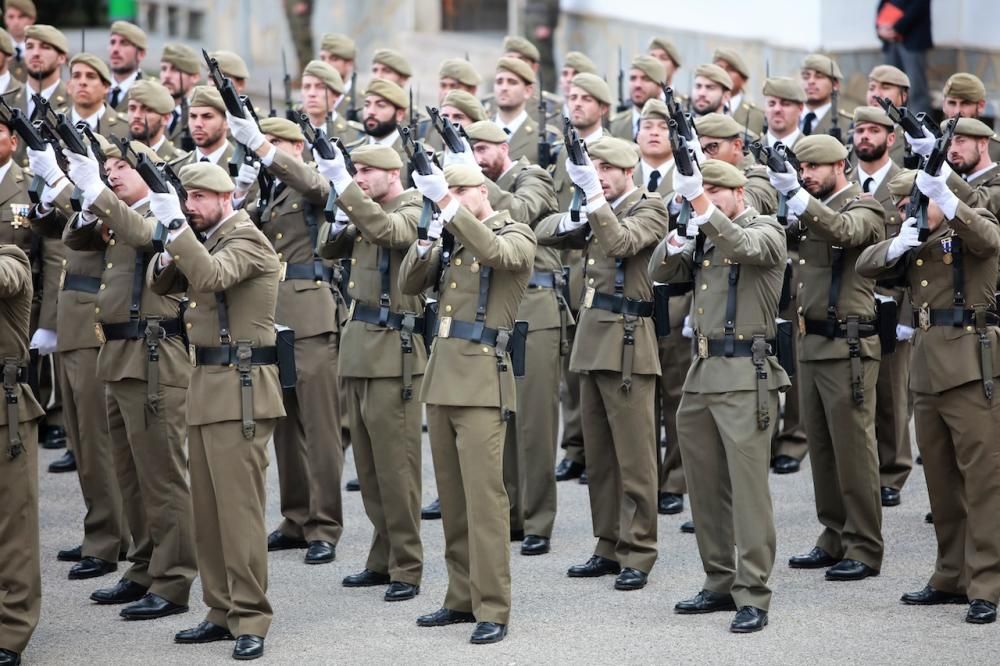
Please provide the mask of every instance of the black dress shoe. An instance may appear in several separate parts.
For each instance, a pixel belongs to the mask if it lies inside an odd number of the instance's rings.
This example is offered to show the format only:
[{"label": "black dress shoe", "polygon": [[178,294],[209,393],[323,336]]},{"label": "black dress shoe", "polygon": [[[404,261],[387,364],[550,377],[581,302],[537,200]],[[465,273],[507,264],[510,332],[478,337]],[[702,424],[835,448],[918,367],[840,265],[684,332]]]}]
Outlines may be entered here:
[{"label": "black dress shoe", "polygon": [[0,666],[19,666],[21,662],[20,654],[0,647]]},{"label": "black dress shoe", "polygon": [[68,562],[79,562],[82,558],[82,546],[77,546],[75,547],[58,551],[56,560]]},{"label": "black dress shoe", "polygon": [[335,560],[335,545],[325,541],[317,540],[309,542],[308,549],[304,559],[305,564],[321,564],[331,562]]},{"label": "black dress shoe", "polygon": [[113,572],[117,571],[118,566],[116,562],[109,562],[96,557],[87,556],[83,558],[70,569],[68,576],[69,580],[76,580],[93,578],[103,576]]},{"label": "black dress shoe", "polygon": [[346,482],[345,489],[350,492],[357,492],[361,490],[359,479],[355,478]]},{"label": "black dress shoe", "polygon": [[346,576],[342,581],[343,587],[369,587],[385,585],[391,582],[388,574],[379,573],[366,569],[359,573]]},{"label": "black dress shoe", "polygon": [[229,640],[235,639],[228,628],[217,625],[207,621],[203,621],[195,627],[175,633],[174,642],[181,644],[197,644]]},{"label": "black dress shoe", "polygon": [[686,521],[680,525],[680,532],[688,534],[695,534],[695,525],[692,519],[688,521]]},{"label": "black dress shoe", "polygon": [[671,515],[679,513],[683,510],[684,504],[683,495],[668,493],[662,493],[659,498],[658,507],[658,513],[662,515]]},{"label": "black dress shoe", "polygon": [[437,520],[441,519],[440,499],[438,497],[426,506],[422,507],[421,512],[421,518],[424,520]]},{"label": "black dress shoe", "polygon": [[435,612],[417,617],[416,624],[422,627],[430,627],[443,626],[461,623],[470,623],[475,622],[475,616],[470,612],[457,611],[445,608],[441,608]]},{"label": "black dress shoe", "polygon": [[578,484],[583,485],[589,485],[589,475],[585,469],[580,475],[577,480]]},{"label": "black dress shoe", "polygon": [[41,444],[42,448],[51,450],[65,448],[67,438],[65,429],[60,426],[52,426],[46,428],[42,434],[41,438]]},{"label": "black dress shoe", "polygon": [[718,593],[706,590],[702,590],[692,598],[678,602],[674,608],[675,612],[679,614],[701,614],[722,611],[736,611],[736,606],[731,594]]},{"label": "black dress shoe", "polygon": [[915,592],[904,593],[900,599],[904,604],[913,605],[934,605],[957,604],[966,604],[970,602],[965,594],[945,592],[935,589],[927,584],[923,589]]},{"label": "black dress shoe", "polygon": [[172,615],[184,613],[189,610],[188,606],[175,604],[153,593],[147,593],[142,599],[122,609],[119,614],[126,620],[132,621],[156,619]]},{"label": "black dress shoe", "polygon": [[923,464],[922,456],[918,455],[915,460],[916,464],[920,465],[924,465]]},{"label": "black dress shoe", "polygon": [[617,577],[614,584],[614,589],[622,591],[629,591],[638,590],[644,588],[649,577],[646,573],[630,567],[625,567]]},{"label": "black dress shoe", "polygon": [[502,640],[507,634],[507,625],[491,622],[478,622],[470,638],[470,643],[477,644],[485,644],[496,643]]},{"label": "black dress shoe", "polygon": [[406,582],[394,581],[388,587],[384,595],[384,600],[388,602],[402,601],[415,598],[419,593],[421,587]]},{"label": "black dress shoe", "polygon": [[850,581],[861,580],[865,578],[878,576],[880,572],[859,561],[851,559],[844,559],[826,571],[825,576],[826,580],[835,581]]},{"label": "black dress shoe", "polygon": [[550,538],[533,535],[526,535],[522,542],[520,550],[521,555],[530,556],[545,554],[550,552]]},{"label": "black dress shoe", "polygon": [[525,536],[524,529],[513,529],[513,527],[510,531],[510,541],[515,542],[522,541]]},{"label": "black dress shoe", "polygon": [[238,636],[234,647],[232,657],[237,660],[252,660],[262,657],[264,652],[264,638],[252,635],[246,634]]},{"label": "black dress shoe", "polygon": [[149,588],[143,586],[128,579],[122,577],[113,587],[99,589],[93,592],[90,596],[91,600],[103,605],[120,604],[134,602],[144,597]]},{"label": "black dress shoe", "polygon": [[978,599],[973,599],[970,604],[968,612],[965,621],[969,623],[978,624],[987,624],[995,622],[997,618],[997,606],[989,601]]},{"label": "black dress shoe", "polygon": [[268,551],[274,551],[294,549],[305,549],[309,545],[304,539],[300,539],[287,536],[279,530],[275,530],[268,535],[267,541]]},{"label": "black dress shoe", "polygon": [[751,606],[744,606],[739,609],[730,625],[730,631],[734,633],[750,633],[762,630],[768,623],[768,612]]},{"label": "black dress shoe", "polygon": [[622,570],[619,563],[613,560],[599,556],[594,555],[585,563],[572,566],[568,569],[567,574],[570,577],[598,577],[611,574],[619,574]]},{"label": "black dress shoe", "polygon": [[585,471],[585,466],[582,464],[564,457],[555,468],[556,481],[565,481],[579,478],[581,474]]},{"label": "black dress shoe", "polygon": [[824,550],[818,547],[814,547],[808,553],[795,555],[790,558],[788,562],[790,568],[809,569],[823,568],[830,567],[838,563],[839,560],[828,553]]},{"label": "black dress shoe", "polygon": [[782,454],[777,456],[773,459],[772,466],[774,473],[779,474],[786,474],[795,473],[800,470],[801,464],[799,460],[787,455]]},{"label": "black dress shoe", "polygon": [[898,506],[900,503],[900,491],[890,487],[881,487],[880,491],[881,493],[881,503],[883,507],[887,507]]},{"label": "black dress shoe", "polygon": [[73,472],[77,470],[77,465],[74,453],[71,451],[67,450],[61,457],[51,463],[48,467],[48,471],[51,473],[62,473]]},{"label": "black dress shoe", "polygon": [[932,512],[928,512],[925,516],[925,523],[929,524],[933,524],[934,522],[933,516]]}]

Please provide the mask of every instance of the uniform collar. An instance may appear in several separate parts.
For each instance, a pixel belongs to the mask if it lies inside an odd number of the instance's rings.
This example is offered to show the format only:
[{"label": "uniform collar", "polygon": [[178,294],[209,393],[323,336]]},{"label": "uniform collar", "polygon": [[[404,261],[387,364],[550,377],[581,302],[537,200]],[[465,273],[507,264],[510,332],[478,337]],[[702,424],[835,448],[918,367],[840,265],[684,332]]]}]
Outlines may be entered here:
[{"label": "uniform collar", "polygon": [[882,183],[893,166],[893,162],[890,158],[883,166],[873,173],[867,173],[864,168],[863,163],[858,162],[857,177],[857,182],[861,185],[863,190],[864,182],[869,178],[873,178],[872,188],[868,192],[873,194],[879,189]]},{"label": "uniform collar", "polygon": [[219,164],[228,147],[228,142],[224,141],[220,148],[209,154],[203,153],[200,147],[196,147],[194,155],[194,162],[200,162],[205,156],[211,164]]}]

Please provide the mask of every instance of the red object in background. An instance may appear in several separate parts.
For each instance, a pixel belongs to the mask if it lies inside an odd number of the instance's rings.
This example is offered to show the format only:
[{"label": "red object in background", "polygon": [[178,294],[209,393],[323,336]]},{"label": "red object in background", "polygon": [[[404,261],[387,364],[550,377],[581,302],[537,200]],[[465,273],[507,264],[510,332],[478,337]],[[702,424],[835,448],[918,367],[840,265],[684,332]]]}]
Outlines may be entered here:
[{"label": "red object in background", "polygon": [[903,16],[903,10],[891,3],[885,3],[882,7],[877,16],[876,25],[891,27],[895,25]]}]

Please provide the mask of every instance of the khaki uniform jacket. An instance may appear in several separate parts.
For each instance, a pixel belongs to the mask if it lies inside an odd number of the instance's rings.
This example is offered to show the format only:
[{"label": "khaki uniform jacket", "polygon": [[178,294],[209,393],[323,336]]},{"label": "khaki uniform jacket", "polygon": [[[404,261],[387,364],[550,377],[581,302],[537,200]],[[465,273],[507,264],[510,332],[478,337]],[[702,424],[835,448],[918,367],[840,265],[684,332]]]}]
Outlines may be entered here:
[{"label": "khaki uniform jacket", "polygon": [[[811,134],[828,134],[833,127],[833,110],[831,106],[824,115],[812,129]],[[841,130],[842,142],[847,140],[850,121],[842,117],[838,117],[838,126]],[[803,107],[802,118],[810,111],[808,107]]]},{"label": "khaki uniform jacket", "polygon": [[539,155],[538,146],[538,123],[529,110],[529,116],[509,139],[509,155],[511,160],[518,161],[523,157],[533,164],[537,164]]},{"label": "khaki uniform jacket", "polygon": [[187,156],[187,153],[179,148],[171,141],[165,138],[162,142],[159,148],[155,151],[160,158],[164,161],[172,164]]},{"label": "khaki uniform jacket", "polygon": [[743,99],[740,104],[731,114],[734,120],[754,134],[760,136],[766,123],[766,119],[764,111],[752,103]]},{"label": "khaki uniform jacket", "polygon": [[612,136],[631,142],[635,141],[636,136],[633,112],[631,107],[614,115],[610,121],[608,133]]},{"label": "khaki uniform jacket", "polygon": [[971,207],[978,207],[985,208],[995,215],[1000,215],[1000,164],[994,163],[986,172],[967,182],[961,176],[954,172],[949,176],[947,183],[958,198]]},{"label": "khaki uniform jacket", "polygon": [[[27,189],[31,179],[30,173],[26,173],[12,160],[6,174],[0,182],[0,245],[15,245],[28,255],[33,271],[39,270],[36,264],[38,257],[33,256],[34,252],[33,245],[39,245],[40,240],[37,233],[33,231],[28,216],[31,204]],[[35,294],[34,299],[38,300],[41,294]]]},{"label": "khaki uniform jacket", "polygon": [[99,118],[95,132],[107,138],[115,137],[120,138],[129,138],[129,129],[127,117],[117,112],[109,105],[105,105],[105,109],[104,114]]},{"label": "khaki uniform jacket", "polygon": [[[479,298],[480,274],[483,267],[492,268],[485,320],[485,327],[512,329],[520,303],[530,279],[536,243],[535,235],[527,225],[514,222],[506,211],[499,211],[481,222],[463,206],[444,229],[454,235],[455,243],[450,262],[443,272],[440,284],[439,316],[474,323]],[[458,338],[435,337],[418,398],[428,404],[445,406],[496,407],[516,412],[514,375],[508,361],[506,372],[499,371],[494,347]],[[435,284],[441,261],[441,242],[437,241],[421,258],[417,242],[411,246],[400,269],[399,282],[402,293],[416,295]]]},{"label": "khaki uniform jacket", "polygon": [[[188,153],[178,150],[180,157],[170,164],[177,173],[182,167],[195,162],[197,154],[195,150]],[[228,172],[228,163],[232,157],[235,150],[235,146],[232,142],[227,140],[227,145],[225,150],[216,164]]]},{"label": "khaki uniform jacket", "polygon": [[[15,358],[19,367],[27,366],[29,358],[28,345],[32,303],[32,278],[30,265],[26,254],[14,245],[0,244],[0,359]],[[21,382],[13,393],[18,399],[18,423],[32,421],[44,415],[44,411],[35,398],[27,383]],[[0,410],[0,426],[10,425],[5,403]],[[7,442],[3,442],[2,445],[6,453]]]},{"label": "khaki uniform jacket", "polygon": [[768,179],[766,167],[757,163],[752,155],[748,155],[737,167],[742,170],[748,181],[744,187],[744,200],[746,207],[755,209],[760,215],[773,215],[777,212],[778,202],[778,194]]},{"label": "khaki uniform jacket", "polygon": [[[903,222],[895,206],[891,193],[888,188],[888,184],[902,169],[893,161],[878,188],[872,193],[876,201],[883,206],[885,213],[885,233],[883,238],[888,240],[898,235]],[[893,298],[897,305],[899,316],[899,322],[909,326],[912,320],[912,315],[910,310],[905,288],[895,287],[887,287],[876,285],[875,289],[876,293]],[[862,176],[860,170],[856,168],[851,175],[852,181],[861,185]]]},{"label": "khaki uniform jacket", "polygon": [[[236,211],[202,244],[192,229],[186,229],[166,246],[174,261],[157,273],[158,263],[153,264],[149,278],[156,293],[163,295],[185,292],[190,300],[184,318],[190,344],[196,347],[219,347],[221,343],[216,293],[225,292],[232,341],[249,341],[255,348],[275,345],[274,314],[278,291],[279,263],[274,250],[244,211]],[[238,370],[234,367],[212,366],[196,366],[192,373],[188,391],[187,410],[187,425],[199,425],[242,420],[241,394]],[[255,419],[281,418],[285,413],[276,364],[252,367],[253,413]],[[160,261],[157,254],[151,261]]]},{"label": "khaki uniform jacket", "polygon": [[[71,105],[71,100],[64,82],[60,81],[58,85],[48,100],[53,110],[57,113],[68,113]],[[29,86],[25,85],[20,87],[17,93],[7,100],[11,107],[20,109],[23,113],[27,114],[28,96],[32,92]],[[29,165],[27,155],[27,147],[24,141],[19,141],[14,156],[14,161],[23,168],[27,169]]]}]

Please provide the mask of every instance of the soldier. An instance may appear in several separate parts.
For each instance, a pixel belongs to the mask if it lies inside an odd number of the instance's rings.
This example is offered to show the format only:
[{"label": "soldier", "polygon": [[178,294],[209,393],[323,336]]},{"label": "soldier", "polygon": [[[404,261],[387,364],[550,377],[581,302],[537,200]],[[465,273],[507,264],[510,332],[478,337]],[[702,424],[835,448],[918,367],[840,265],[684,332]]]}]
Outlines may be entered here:
[{"label": "soldier", "polygon": [[913,605],[969,604],[965,622],[980,624],[995,622],[1000,588],[995,565],[1000,554],[1000,535],[994,527],[1000,503],[996,482],[1000,475],[1000,455],[996,434],[1000,428],[1000,409],[992,391],[1000,369],[995,293],[1000,237],[995,216],[984,208],[972,209],[951,191],[946,172],[936,177],[923,172],[908,171],[897,174],[888,184],[901,216],[905,212],[915,179],[919,191],[928,197],[927,220],[930,236],[921,243],[915,218],[907,218],[899,235],[867,249],[858,260],[857,271],[868,277],[903,277],[909,286],[916,330],[910,385],[913,391],[916,434],[923,459],[937,542],[937,556],[933,575],[923,589],[903,594],[901,602]]},{"label": "soldier", "polygon": [[733,85],[726,113],[730,115],[741,125],[747,128],[754,134],[760,135],[766,125],[765,113],[753,103],[745,99],[745,87],[750,77],[750,71],[744,60],[735,49],[727,48],[717,48],[713,55],[713,64],[723,68],[729,76]]},{"label": "soldier", "polygon": [[[318,60],[312,60],[304,68],[301,80],[302,113],[306,115],[314,128],[323,129],[327,137],[338,137],[348,144],[356,140],[362,135],[337,109],[342,106],[341,102],[345,92],[344,83],[338,72],[330,65]],[[305,152],[305,158],[311,157]]]},{"label": "soldier", "polygon": [[200,66],[201,60],[196,52],[189,46],[179,43],[169,43],[164,46],[160,64],[160,81],[173,97],[174,107],[166,136],[182,151],[194,151],[194,145],[188,125],[188,110],[190,98],[200,78]]},{"label": "soldier", "polygon": [[665,37],[654,37],[650,42],[647,48],[647,53],[659,60],[664,65],[665,71],[665,85],[672,85],[672,79],[674,74],[682,65],[679,51],[671,40]]},{"label": "soldier", "polygon": [[226,119],[226,108],[221,95],[215,87],[207,85],[195,86],[191,91],[187,120],[188,130],[195,146],[194,150],[172,163],[173,169],[178,170],[184,166],[196,162],[208,162],[226,168],[236,148],[227,138],[229,129]]},{"label": "soldier", "polygon": [[[303,561],[308,565],[333,562],[343,527],[340,481],[343,468],[343,445],[340,438],[340,407],[337,383],[338,343],[338,313],[332,285],[334,270],[315,255],[322,213],[329,191],[329,183],[301,159],[305,141],[299,126],[283,118],[266,118],[259,129],[253,118],[242,119],[226,114],[235,139],[257,153],[263,166],[274,178],[272,188],[260,202],[251,201],[247,211],[275,249],[282,264],[276,315],[278,323],[295,330],[295,364],[299,370],[295,390],[283,393],[286,418],[278,422],[274,432],[281,498],[282,524],[267,537],[268,550],[308,548]],[[243,177],[237,179],[236,201],[248,195]]]},{"label": "soldier", "polygon": [[560,9],[558,0],[530,0],[524,4],[523,24],[525,32],[539,52],[539,66],[540,76],[552,86],[555,79],[555,57],[554,50],[555,32],[560,18]]},{"label": "soldier", "polygon": [[41,606],[41,588],[39,542],[37,453],[37,421],[44,413],[27,383],[28,341],[32,304],[32,276],[28,257],[17,246],[0,243],[0,299],[3,315],[0,319],[0,358],[3,364],[4,409],[0,411],[0,437],[3,454],[0,458],[0,503],[3,519],[0,523],[0,581],[4,594],[0,601],[0,663],[16,666],[37,625]]},{"label": "soldier", "polygon": [[[502,49],[502,57],[520,60],[528,65],[537,79],[541,68],[541,55],[537,47],[528,40],[522,37],[514,35],[509,35],[504,38]],[[547,117],[557,114],[562,105],[562,100],[550,92],[542,90],[536,86],[533,91],[531,104],[537,107],[539,94],[545,99],[546,113]],[[555,81],[553,76],[545,80],[550,87]]]},{"label": "soldier", "polygon": [[473,123],[487,119],[486,113],[482,105],[476,97],[462,90],[452,90],[447,93],[441,101],[440,112],[443,118],[454,124],[459,124],[465,127]]},{"label": "soldier", "polygon": [[790,386],[785,370],[778,364],[775,322],[786,260],[784,230],[773,218],[760,214],[742,198],[747,177],[730,163],[709,159],[690,177],[674,171],[674,190],[691,202],[693,210],[684,241],[675,229],[657,248],[648,265],[653,279],[671,283],[697,282],[702,286],[695,290],[689,318],[698,351],[686,378],[677,417],[679,438],[687,466],[693,516],[700,526],[696,534],[706,579],[702,590],[693,598],[677,603],[674,611],[685,614],[739,609],[729,628],[738,634],[758,631],[767,625],[771,591],[767,584],[774,563],[776,538],[768,481],[771,417],[778,415],[778,393]]},{"label": "soldier", "polygon": [[[949,185],[962,201],[970,206],[986,208],[995,215],[1000,214],[1000,166],[990,158],[989,151],[990,140],[994,135],[992,129],[979,119],[962,117],[958,122],[947,155]],[[924,128],[924,137],[905,137],[915,153],[927,158],[933,150],[935,139]],[[942,127],[949,121],[943,121]]]},{"label": "soldier", "polygon": [[824,529],[811,552],[791,557],[789,565],[794,568],[827,568],[826,580],[858,580],[879,574],[883,553],[877,450],[874,433],[875,387],[881,355],[875,313],[874,280],[859,277],[851,268],[862,250],[885,237],[885,214],[881,205],[848,180],[844,171],[847,148],[827,134],[806,137],[798,143],[796,154],[802,166],[802,188],[797,174],[789,167],[786,174],[768,171],[772,185],[788,199],[788,210],[797,217],[802,228],[799,249],[799,383],[801,410],[809,443],[818,517]]},{"label": "soldier", "polygon": [[[866,101],[867,105],[875,108],[882,109],[875,98],[882,97],[891,101],[899,108],[907,105],[910,82],[909,77],[902,71],[890,65],[877,65],[869,74]],[[903,166],[906,146],[901,128],[897,127],[894,130],[895,138],[894,142],[890,147],[889,157],[898,166]],[[884,199],[888,202],[888,190]]]},{"label": "soldier", "polygon": [[13,68],[17,61],[14,60],[15,48],[14,44],[10,35],[7,31],[0,28],[0,94],[6,94],[16,91],[21,87],[22,83],[15,75]]},{"label": "soldier", "polygon": [[443,61],[439,67],[438,78],[439,78],[438,101],[440,105],[448,93],[453,90],[462,90],[472,95],[476,94],[478,86],[481,81],[481,77],[472,65],[467,60],[459,58],[450,58]]},{"label": "soldier", "polygon": [[[159,222],[172,226],[164,252],[154,255],[150,278],[153,290],[160,295],[185,292],[191,303],[185,313],[185,326],[195,362],[187,397],[189,460],[199,570],[208,614],[198,626],[175,635],[175,643],[202,643],[236,638],[233,655],[237,659],[260,658],[273,613],[267,598],[267,540],[264,521],[268,443],[277,419],[284,416],[276,360],[275,307],[279,285],[280,263],[267,240],[243,211],[233,211],[230,201],[234,186],[226,171],[214,164],[198,163],[182,168],[179,175],[188,196],[186,204],[190,227],[176,194],[151,194],[150,208]],[[194,232],[207,236],[203,245]]]},{"label": "soldier", "polygon": [[542,244],[562,244],[585,248],[585,286],[570,364],[571,369],[581,374],[581,408],[594,536],[598,539],[593,556],[585,563],[569,568],[569,577],[594,577],[616,573],[615,590],[635,590],[643,588],[656,558],[657,502],[656,460],[658,441],[655,431],[654,407],[656,378],[660,373],[653,320],[652,285],[646,268],[655,244],[667,234],[667,212],[659,196],[636,187],[632,179],[638,156],[630,143],[606,136],[588,146],[591,158],[585,165],[567,164],[566,168],[575,185],[586,194],[586,214],[581,210],[578,223],[569,214],[550,216],[537,229]]},{"label": "soldier", "polygon": [[730,116],[719,113],[711,113],[695,119],[695,127],[702,151],[707,158],[720,160],[734,166],[748,179],[743,186],[743,197],[747,206],[764,215],[774,215],[778,201],[777,193],[768,180],[766,169],[762,166],[757,164],[753,157],[744,153],[745,141],[750,139],[746,129]]},{"label": "soldier", "polygon": [[136,25],[125,21],[116,21],[111,24],[108,51],[108,59],[113,79],[107,101],[108,105],[117,112],[122,113],[126,111],[127,96],[133,85],[142,78],[141,64],[146,54],[148,42],[146,33]]},{"label": "soldier", "polygon": [[537,119],[531,119],[527,106],[534,94],[535,74],[531,67],[522,60],[508,57],[503,57],[498,61],[494,81],[494,98],[496,106],[496,116],[492,119],[509,137],[511,160],[518,160],[523,156],[533,163],[538,163],[538,146]]},{"label": "soldier", "polygon": [[596,66],[590,58],[581,52],[577,51],[571,51],[566,54],[562,68],[560,71],[560,90],[563,96],[564,101],[562,112],[563,116],[569,116],[568,98],[573,78],[578,74],[583,73],[598,74]]},{"label": "soldier", "polygon": [[[433,286],[440,293],[439,320],[419,399],[425,403],[436,478],[441,501],[449,584],[442,609],[416,619],[418,626],[429,627],[477,621],[471,643],[496,643],[505,637],[510,614],[509,505],[503,485],[502,460],[507,415],[516,409],[512,360],[509,352],[515,314],[530,279],[536,242],[530,227],[513,221],[508,212],[492,210],[481,169],[457,164],[429,176],[413,175],[421,194],[436,203],[441,213],[428,230],[428,240],[418,240],[408,251],[399,272],[399,289],[405,294],[416,295]],[[448,251],[436,240],[446,231],[451,237]]]},{"label": "soldier", "polygon": [[37,19],[37,10],[33,0],[7,0],[4,4],[4,25],[9,32],[13,40],[14,54],[14,63],[11,69],[14,78],[24,83],[27,77],[27,68],[25,63],[27,58],[26,33],[27,28],[34,24]]},{"label": "soldier", "polygon": [[[949,119],[957,116],[967,118],[978,118],[984,113],[986,102],[986,93],[984,84],[979,78],[972,74],[963,72],[954,74],[946,81],[943,91],[944,100],[942,106],[942,111],[945,117]],[[990,137],[989,148],[990,160],[994,162],[1000,161],[1000,139],[995,134]]]},{"label": "soldier", "polygon": [[72,123],[76,125],[85,121],[93,132],[107,137],[126,137],[128,130],[128,123],[116,111],[105,103],[107,92],[111,82],[111,73],[106,64],[94,55],[87,53],[79,53],[70,60],[70,80],[68,86],[68,91],[72,100],[72,108],[69,115]]},{"label": "soldier", "polygon": [[372,59],[371,74],[373,79],[380,79],[389,81],[404,89],[412,76],[412,67],[403,55],[397,50],[386,48],[375,49]]},{"label": "soldier", "polygon": [[388,80],[374,79],[364,93],[364,130],[368,140],[361,139],[348,147],[353,148],[364,143],[387,145],[396,150],[405,165],[407,161],[399,132],[405,120],[409,104],[405,93],[399,86]]},{"label": "soldier", "polygon": [[773,77],[766,80],[762,90],[765,100],[766,131],[760,140],[769,146],[773,146],[779,141],[787,147],[792,148],[803,135],[800,129],[800,121],[806,98],[805,92],[798,80],[788,77]]},{"label": "soldier", "polygon": [[355,67],[356,51],[355,42],[348,36],[336,33],[327,33],[322,36],[319,59],[328,64],[336,70],[348,89],[348,93],[341,96],[334,110],[352,122],[358,119],[351,114],[357,114],[355,94],[357,72]]},{"label": "soldier", "polygon": [[399,291],[398,272],[405,252],[416,239],[422,201],[415,190],[405,190],[401,180],[403,164],[397,152],[386,146],[373,145],[358,148],[350,155],[358,170],[353,181],[338,148],[336,160],[317,159],[321,171],[336,191],[338,209],[348,220],[324,224],[320,233],[320,254],[327,258],[349,258],[352,269],[347,291],[353,301],[342,337],[344,353],[341,357],[340,374],[346,391],[351,435],[364,505],[375,531],[364,570],[343,579],[344,587],[388,586],[383,596],[387,602],[411,599],[419,593],[423,564],[420,530],[422,408],[418,398],[427,357],[424,341],[423,296],[404,295]]},{"label": "soldier", "polygon": [[237,54],[233,52],[224,50],[210,52],[209,56],[217,61],[220,70],[223,74],[231,79],[238,93],[243,94],[246,90],[246,83],[249,76],[249,72],[245,61]]},{"label": "soldier", "polygon": [[175,162],[186,155],[165,137],[174,106],[173,100],[168,90],[156,80],[139,80],[130,88],[126,105],[130,139],[140,141],[153,149],[160,161]]},{"label": "soldier", "polygon": [[633,59],[629,73],[629,91],[631,107],[619,113],[611,119],[609,132],[612,136],[630,141],[634,140],[638,132],[641,112],[647,101],[651,99],[661,100],[663,95],[662,87],[666,78],[663,64],[654,57],[647,55],[640,55]]},{"label": "soldier", "polygon": [[805,136],[828,133],[839,120],[832,111],[832,99],[834,91],[839,91],[843,77],[838,65],[832,58],[818,53],[813,53],[806,56],[801,67],[801,77],[806,99],[805,103],[806,111],[800,122],[800,129]]},{"label": "soldier", "polygon": [[691,108],[695,116],[701,116],[711,113],[723,113],[729,104],[731,90],[734,84],[725,69],[713,64],[703,64],[696,67],[691,96]]},{"label": "soldier", "polygon": [[[61,113],[68,112],[70,101],[67,89],[61,78],[61,70],[66,61],[69,48],[66,38],[60,31],[50,25],[34,24],[27,28],[26,35],[25,59],[28,76],[26,86],[21,88],[10,105],[18,107],[29,119],[35,119],[38,98],[45,99],[54,111]],[[27,167],[26,146],[20,145],[16,159],[20,166]]]}]

